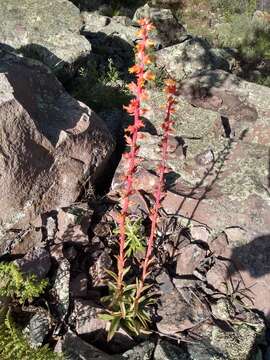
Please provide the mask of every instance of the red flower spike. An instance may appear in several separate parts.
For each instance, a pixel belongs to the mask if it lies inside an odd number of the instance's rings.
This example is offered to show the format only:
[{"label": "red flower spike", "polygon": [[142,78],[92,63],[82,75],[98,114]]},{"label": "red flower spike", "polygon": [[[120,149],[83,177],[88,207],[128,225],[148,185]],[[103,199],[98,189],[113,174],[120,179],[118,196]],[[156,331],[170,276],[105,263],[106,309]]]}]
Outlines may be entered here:
[{"label": "red flower spike", "polygon": [[133,124],[128,126],[126,130],[127,134],[125,139],[130,147],[129,153],[124,154],[127,164],[125,187],[121,200],[122,208],[119,223],[119,254],[117,260],[117,288],[120,294],[123,288],[123,282],[126,257],[125,253],[126,241],[126,221],[130,204],[130,196],[134,193],[133,186],[133,178],[137,167],[141,160],[137,158],[139,150],[137,143],[139,136],[138,132],[144,125],[141,116],[145,113],[146,109],[142,109],[141,105],[142,101],[147,99],[148,95],[144,88],[146,81],[147,81],[153,78],[152,73],[146,71],[145,66],[151,63],[151,59],[145,50],[153,44],[149,41],[148,36],[149,31],[153,29],[153,27],[149,19],[142,19],[139,21],[140,29],[137,35],[141,38],[136,45],[137,56],[137,62],[129,70],[130,73],[135,75],[136,81],[128,85],[129,90],[136,96],[124,108],[134,119]]},{"label": "red flower spike", "polygon": [[162,158],[160,163],[157,168],[157,172],[159,179],[157,186],[154,192],[155,203],[150,211],[151,229],[149,238],[147,244],[147,248],[145,257],[143,262],[142,269],[142,273],[141,278],[140,285],[137,291],[136,296],[137,301],[139,300],[145,283],[146,278],[148,277],[150,272],[149,270],[151,263],[153,247],[155,242],[157,225],[159,217],[159,210],[161,207],[161,203],[166,194],[164,191],[164,180],[165,174],[167,170],[166,164],[168,156],[168,147],[169,135],[173,122],[171,119],[171,117],[173,110],[173,106],[175,103],[174,95],[176,92],[176,86],[173,80],[170,79],[165,81],[165,92],[169,95],[167,98],[165,119],[162,125],[163,135],[161,141],[161,154]]}]

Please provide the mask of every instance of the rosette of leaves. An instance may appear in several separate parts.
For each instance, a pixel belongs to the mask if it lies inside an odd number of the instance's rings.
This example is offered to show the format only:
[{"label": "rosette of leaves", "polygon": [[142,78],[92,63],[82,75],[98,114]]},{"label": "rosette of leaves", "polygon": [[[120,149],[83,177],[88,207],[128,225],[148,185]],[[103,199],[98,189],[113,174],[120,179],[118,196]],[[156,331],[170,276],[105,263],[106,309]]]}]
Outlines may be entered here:
[{"label": "rosette of leaves", "polygon": [[[144,333],[149,333],[149,326],[151,322],[151,316],[148,307],[156,302],[156,300],[153,293],[146,293],[152,285],[147,284],[142,287],[139,280],[137,278],[135,284],[128,284],[124,283],[120,293],[117,284],[117,274],[107,270],[113,280],[108,282],[109,295],[102,298],[102,302],[106,305],[107,309],[106,314],[100,314],[100,318],[109,322],[110,326],[108,332],[107,340],[110,341],[117,331],[121,328],[125,330],[132,335],[138,335]],[[140,298],[135,298],[139,288],[141,289],[140,294]],[[129,273],[130,267],[126,267],[124,274]]]},{"label": "rosette of leaves", "polygon": [[[134,220],[133,220],[129,218],[126,219],[125,228],[126,239],[125,246],[126,257],[131,257],[135,255],[137,253],[146,251],[145,250],[145,238],[143,232],[143,219],[139,218]],[[119,228],[115,228],[114,232],[117,236],[119,233]]]}]

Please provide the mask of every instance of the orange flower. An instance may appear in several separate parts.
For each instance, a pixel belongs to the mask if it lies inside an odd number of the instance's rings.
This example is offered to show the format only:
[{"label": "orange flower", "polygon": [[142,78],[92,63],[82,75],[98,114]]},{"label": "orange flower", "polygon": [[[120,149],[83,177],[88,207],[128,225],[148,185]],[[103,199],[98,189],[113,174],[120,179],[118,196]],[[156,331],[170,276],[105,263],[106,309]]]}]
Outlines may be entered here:
[{"label": "orange flower", "polygon": [[137,64],[133,65],[133,66],[129,68],[129,73],[133,73],[137,74],[140,73],[141,69],[141,67]]},{"label": "orange flower", "polygon": [[131,83],[127,85],[127,86],[130,91],[131,92],[136,95],[137,94],[137,90],[138,90],[137,84],[136,84],[133,82],[131,82]]},{"label": "orange flower", "polygon": [[143,76],[144,79],[148,81],[156,80],[155,79],[155,74],[151,71],[149,70],[145,72]]},{"label": "orange flower", "polygon": [[153,58],[148,55],[145,55],[143,59],[143,63],[146,65],[149,65],[153,63]]},{"label": "orange flower", "polygon": [[164,91],[168,94],[170,94],[175,95],[176,93],[176,82],[174,80],[170,79],[167,79],[164,81],[165,85]]}]

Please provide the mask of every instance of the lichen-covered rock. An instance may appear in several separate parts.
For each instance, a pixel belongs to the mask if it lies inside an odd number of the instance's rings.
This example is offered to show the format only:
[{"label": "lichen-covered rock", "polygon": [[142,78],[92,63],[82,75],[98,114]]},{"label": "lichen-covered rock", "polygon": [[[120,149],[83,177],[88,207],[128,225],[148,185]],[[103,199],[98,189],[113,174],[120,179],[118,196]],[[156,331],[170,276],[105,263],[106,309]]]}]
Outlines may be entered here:
[{"label": "lichen-covered rock", "polygon": [[207,308],[198,298],[194,293],[187,288],[182,288],[176,289],[171,281],[169,276],[163,271],[157,278],[160,288],[160,297],[159,299],[160,303],[157,310],[157,314],[160,320],[156,325],[158,330],[162,333],[168,335],[173,335],[177,336],[177,333],[184,331],[193,327],[197,324],[207,319],[209,315]]},{"label": "lichen-covered rock", "polygon": [[156,59],[158,67],[165,67],[166,70],[175,80],[180,81],[189,77],[190,77],[200,71],[208,69],[218,69],[229,70],[229,64],[227,60],[212,49],[207,41],[203,39],[189,36],[186,40],[176,45],[170,46],[164,49],[159,50],[156,54]]},{"label": "lichen-covered rock", "polygon": [[220,113],[227,128],[228,135],[232,135],[246,142],[256,143],[268,146],[270,145],[270,107],[269,103],[270,91],[268,87],[245,81],[236,76],[221,70],[204,71],[190,79],[188,79],[181,85],[181,94],[191,103],[195,106]]},{"label": "lichen-covered rock", "polygon": [[58,72],[66,70],[66,66],[71,72],[74,62],[90,53],[91,47],[89,43],[80,33],[82,23],[78,9],[69,0],[55,0],[51,1],[35,0],[9,0],[1,3],[0,12],[0,17],[2,20],[0,26],[0,43],[11,47],[21,51],[28,56],[38,59],[47,65],[54,71]]},{"label": "lichen-covered rock", "polygon": [[159,341],[155,349],[153,360],[188,360],[190,359],[189,355],[184,349],[179,346],[177,346],[165,340],[160,340],[162,341]]},{"label": "lichen-covered rock", "polygon": [[55,352],[65,353],[65,359],[70,360],[115,360],[119,359],[118,357],[109,355],[96,348],[82,339],[74,333],[69,330],[62,339],[59,339],[56,345]]},{"label": "lichen-covered rock", "polygon": [[178,43],[186,39],[187,36],[185,28],[177,20],[170,9],[163,9],[151,7],[147,4],[142,7],[138,8],[134,15],[133,20],[136,21],[142,18],[149,18],[154,25],[155,29],[151,34],[151,38],[157,43],[155,45],[157,48],[170,46]]},{"label": "lichen-covered rock", "polygon": [[256,351],[256,344],[260,342],[257,338],[261,336],[261,331],[263,331],[264,325],[258,328],[254,327],[255,324],[247,324],[243,322],[242,324],[234,325],[233,330],[229,332],[225,332],[218,327],[214,327],[212,333],[211,343],[215,346],[222,350],[227,356],[228,360],[245,360],[250,358],[252,354],[255,355]]},{"label": "lichen-covered rock", "polygon": [[95,12],[82,12],[82,18],[84,22],[84,26],[82,32],[83,34],[87,35],[98,36],[93,34],[94,33],[101,32],[108,36],[118,37],[133,46],[137,38],[136,34],[138,30],[136,27],[124,25],[112,18],[105,16],[99,14]]},{"label": "lichen-covered rock", "polygon": [[64,89],[47,67],[38,62],[23,58],[1,51],[0,56],[0,134],[1,142],[0,165],[0,197],[1,201],[0,212],[0,242],[3,246],[5,232],[11,228],[23,229],[39,214],[62,207],[68,206],[75,201],[80,193],[84,179],[90,176],[94,182],[103,169],[114,148],[114,143],[106,127],[98,116],[86,106],[72,98]]},{"label": "lichen-covered rock", "polygon": [[123,359],[130,360],[149,360],[153,358],[153,355],[152,357],[155,347],[155,343],[151,341],[146,341],[142,343],[138,345],[137,345],[131,349],[122,354]]},{"label": "lichen-covered rock", "polygon": [[104,334],[106,327],[106,321],[99,319],[99,315],[105,310],[96,306],[93,302],[85,300],[74,300],[74,309],[72,315],[71,313],[71,318],[75,321],[75,325],[76,331],[78,335],[82,335],[96,333],[100,332]]},{"label": "lichen-covered rock", "polygon": [[38,347],[43,345],[45,339],[49,332],[51,324],[50,325],[51,320],[49,314],[44,310],[39,310],[37,313],[32,316],[27,326],[24,330],[24,334],[26,335],[29,340],[30,344],[34,347]]}]

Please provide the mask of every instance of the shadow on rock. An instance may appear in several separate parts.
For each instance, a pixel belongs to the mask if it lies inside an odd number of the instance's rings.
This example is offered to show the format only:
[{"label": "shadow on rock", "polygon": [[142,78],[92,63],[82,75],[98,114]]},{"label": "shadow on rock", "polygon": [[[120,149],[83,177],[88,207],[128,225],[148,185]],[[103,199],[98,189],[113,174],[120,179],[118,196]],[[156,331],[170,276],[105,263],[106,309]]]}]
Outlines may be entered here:
[{"label": "shadow on rock", "polygon": [[269,320],[270,314],[270,304],[269,306],[270,290],[270,234],[268,234],[256,238],[249,243],[236,247],[232,250],[231,261],[232,261],[231,265],[228,269],[227,276],[229,277],[238,270],[241,274],[245,283],[245,286],[251,290],[251,295],[253,299],[254,307],[255,308],[263,312],[267,319]]}]

